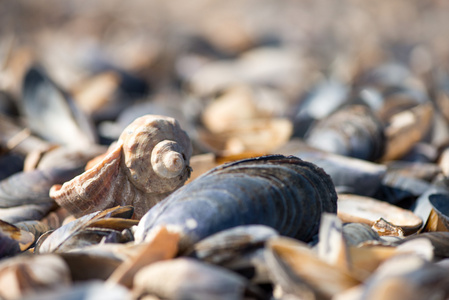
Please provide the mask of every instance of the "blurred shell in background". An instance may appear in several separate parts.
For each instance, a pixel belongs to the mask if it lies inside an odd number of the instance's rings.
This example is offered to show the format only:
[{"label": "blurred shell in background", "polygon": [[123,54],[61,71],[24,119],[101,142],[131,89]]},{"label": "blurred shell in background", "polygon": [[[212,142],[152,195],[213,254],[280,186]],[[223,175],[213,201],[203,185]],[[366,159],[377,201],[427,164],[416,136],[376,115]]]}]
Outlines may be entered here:
[{"label": "blurred shell in background", "polygon": [[[116,299],[200,298],[267,299],[447,299],[449,163],[449,43],[447,37],[449,3],[411,0],[387,1],[325,0],[133,1],[101,0],[88,2],[48,0],[44,3],[21,0],[1,2],[0,18],[0,297],[7,299],[72,299],[85,297]],[[156,114],[182,128],[181,141],[170,134],[161,140],[158,136],[142,146],[137,136],[147,136],[139,117]],[[70,196],[50,198],[49,191],[53,184],[52,197],[61,184],[70,187]],[[158,172],[165,180],[153,178]],[[162,124],[154,132],[164,132]]]}]

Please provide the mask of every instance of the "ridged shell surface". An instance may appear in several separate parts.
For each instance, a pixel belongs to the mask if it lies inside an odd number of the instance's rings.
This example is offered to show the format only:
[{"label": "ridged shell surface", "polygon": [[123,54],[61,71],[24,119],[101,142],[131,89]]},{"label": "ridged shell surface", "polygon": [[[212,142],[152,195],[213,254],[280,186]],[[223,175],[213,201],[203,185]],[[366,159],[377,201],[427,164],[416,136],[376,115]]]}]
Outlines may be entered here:
[{"label": "ridged shell surface", "polygon": [[260,224],[270,226],[277,230],[280,234],[306,241],[310,240],[317,232],[322,212],[335,213],[337,196],[331,179],[324,171],[313,164],[292,156],[272,155],[238,161],[215,168],[172,194],[150,210],[140,221],[135,237],[137,241],[143,241],[150,230],[159,226],[166,225],[181,232],[182,238],[180,246],[182,249],[212,234],[222,230],[240,225],[253,224]]},{"label": "ridged shell surface", "polygon": [[85,172],[62,185],[53,186],[49,194],[59,204],[77,217],[99,210],[120,205],[134,205],[135,213],[134,218],[140,219],[150,208],[175,190],[183,185],[190,175],[189,161],[192,151],[189,137],[180,127],[175,119],[168,117],[156,115],[147,115],[137,119],[125,129],[117,143],[111,147],[106,156]]}]

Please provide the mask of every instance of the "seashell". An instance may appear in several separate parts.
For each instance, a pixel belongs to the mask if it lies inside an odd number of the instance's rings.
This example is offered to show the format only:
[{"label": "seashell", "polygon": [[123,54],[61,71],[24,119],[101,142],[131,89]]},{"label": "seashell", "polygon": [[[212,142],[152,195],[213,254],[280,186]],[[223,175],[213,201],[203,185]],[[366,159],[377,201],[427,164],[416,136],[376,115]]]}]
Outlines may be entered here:
[{"label": "seashell", "polygon": [[0,182],[0,208],[8,208],[16,206],[32,204],[53,204],[54,202],[48,194],[51,187],[55,184],[62,183],[71,179],[82,172],[82,167],[78,166],[74,168],[54,168],[42,170],[36,170],[28,172],[20,172],[5,179]]},{"label": "seashell", "polygon": [[448,121],[443,117],[443,114],[437,105],[434,111],[434,115],[431,130],[431,136],[429,140],[430,144],[437,149],[439,149],[438,153],[435,153],[437,157],[433,160],[436,161],[439,155],[441,155],[442,149],[446,148],[449,142],[449,129],[447,125]]},{"label": "seashell", "polygon": [[424,232],[417,235],[411,235],[404,238],[399,244],[421,238],[429,240],[433,247],[433,254],[435,259],[448,258],[449,256],[449,232]]},{"label": "seashell", "polygon": [[[106,228],[92,228],[86,227],[77,229],[77,231],[72,233],[69,237],[60,244],[55,252],[66,252],[101,243],[126,243],[132,241],[129,234],[125,231],[121,232],[114,229]],[[42,248],[39,248],[39,252],[42,253]],[[51,238],[51,235],[46,239]]]},{"label": "seashell", "polygon": [[246,251],[250,251],[256,248],[262,247],[269,238],[279,235],[273,228],[262,225],[242,225],[218,232],[200,241],[194,245],[192,254],[197,258],[210,263],[217,264],[221,264],[232,259],[237,256],[241,255]]},{"label": "seashell", "polygon": [[174,118],[154,115],[147,115],[137,119],[124,130],[117,143],[102,160],[84,173],[61,185],[56,185],[51,188],[50,195],[59,205],[65,208],[71,213],[78,217],[89,213],[118,205],[134,205],[135,218],[140,219],[152,206],[183,185],[190,175],[189,161],[192,151],[190,140]]},{"label": "seashell", "polygon": [[305,141],[311,146],[329,152],[370,161],[374,161],[378,159],[383,155],[385,146],[384,127],[381,122],[368,107],[360,105],[351,105],[343,108],[330,115],[330,116],[317,122],[305,136]]},{"label": "seashell", "polygon": [[147,213],[138,225],[135,237],[137,242],[141,242],[146,239],[149,231],[163,224],[181,233],[181,242],[180,246],[181,252],[203,238],[222,230],[240,225],[259,224],[272,227],[281,234],[308,241],[316,235],[322,212],[336,212],[336,194],[329,176],[321,169],[310,163],[293,156],[289,157],[278,155],[273,155],[237,161],[220,166],[204,174],[165,199]]},{"label": "seashell", "polygon": [[380,119],[386,122],[388,122],[395,114],[411,109],[416,106],[430,101],[429,100],[427,93],[424,89],[420,90],[420,88],[399,86],[400,87],[390,87],[385,90],[382,94],[383,100],[383,104],[377,112]]},{"label": "seashell", "polygon": [[409,241],[398,246],[388,246],[376,244],[372,245],[367,244],[349,248],[349,253],[353,269],[357,271],[357,275],[364,278],[365,280],[371,277],[373,272],[375,272],[383,263],[396,256],[411,255],[416,255],[428,261],[431,261],[433,257],[432,245],[427,239],[418,239],[413,241]]},{"label": "seashell", "polygon": [[31,233],[34,237],[34,242],[36,242],[42,234],[46,233],[47,231],[51,230],[50,226],[44,222],[32,220],[33,221],[23,221],[15,223],[13,225],[20,229]]},{"label": "seashell", "polygon": [[342,221],[338,218],[336,214],[324,213],[322,214],[319,232],[319,241],[316,247],[319,258],[328,263],[347,271],[351,269],[349,258],[348,244],[343,233],[343,226]]},{"label": "seashell", "polygon": [[274,152],[286,155],[293,155],[317,165],[325,171],[332,179],[337,191],[339,191],[366,196],[374,196],[380,188],[387,169],[385,165],[378,164],[359,159],[344,156],[331,153],[324,152],[309,146],[298,139],[294,139]]},{"label": "seashell", "polygon": [[449,195],[449,189],[447,183],[447,178],[444,176],[437,176],[432,183],[428,189],[418,197],[410,209],[418,216],[423,220],[423,224],[421,229],[430,224],[429,223],[429,219],[431,214],[435,214],[433,211],[433,207],[429,200],[431,196],[436,195]]},{"label": "seashell", "polygon": [[411,211],[395,206],[386,202],[380,201],[373,198],[347,194],[339,194],[339,198],[337,203],[338,207],[338,217],[344,222],[358,222],[373,226],[378,220],[382,218],[393,224],[402,228],[407,235],[417,231],[422,225],[423,221]]},{"label": "seashell", "polygon": [[335,77],[331,77],[329,78],[325,78],[321,80],[308,92],[303,100],[299,104],[298,110],[294,118],[295,122],[299,122],[304,119],[311,118],[315,120],[320,120],[327,117],[347,102],[349,91],[348,87]]},{"label": "seashell", "polygon": [[204,263],[191,258],[178,258],[172,260],[157,262],[143,268],[137,273],[134,279],[134,292],[137,297],[147,294],[152,294],[165,299],[243,299],[246,287],[248,283],[246,279],[230,271],[220,267]]},{"label": "seashell", "polygon": [[380,236],[391,236],[402,237],[404,236],[404,232],[402,228],[391,223],[382,218],[381,218],[375,222],[372,227]]},{"label": "seashell", "polygon": [[431,204],[432,210],[430,214],[428,221],[427,219],[426,229],[430,231],[449,231],[449,195],[445,194],[431,194],[428,199],[430,204]]},{"label": "seashell", "polygon": [[179,234],[168,232],[165,227],[161,227],[159,231],[155,232],[151,241],[140,245],[142,246],[135,255],[120,265],[109,277],[108,282],[114,284],[120,284],[131,288],[133,279],[135,275],[141,268],[158,261],[170,259],[174,257],[178,250],[177,246],[179,238]]},{"label": "seashell", "polygon": [[55,255],[41,255],[37,256],[23,256],[4,261],[0,265],[0,297],[3,299],[21,299],[25,296],[35,294],[47,290],[62,287],[68,287],[71,283],[70,272],[68,267],[64,261],[59,257]]},{"label": "seashell", "polygon": [[327,76],[323,79],[321,75],[319,81],[309,90],[305,94],[299,103],[292,109],[289,110],[294,112],[292,113],[286,112],[292,118],[294,126],[294,137],[304,138],[307,133],[316,123],[330,115],[348,102],[350,89],[341,79],[336,76]]},{"label": "seashell", "polygon": [[27,120],[29,128],[34,132],[46,140],[56,143],[76,147],[88,146],[96,142],[96,137],[92,125],[88,119],[76,106],[72,99],[55,85],[45,72],[41,68],[34,66],[29,69],[25,76],[22,89],[22,108]]},{"label": "seashell", "polygon": [[224,230],[210,236],[200,241],[193,246],[193,251],[190,255],[203,261],[221,266],[233,271],[249,279],[254,283],[270,283],[269,276],[264,255],[264,246],[266,241],[272,237],[278,236],[278,234],[273,228],[262,225],[243,225]]},{"label": "seashell", "polygon": [[362,282],[349,272],[328,263],[320,259],[317,254],[301,242],[284,237],[278,237],[270,240],[267,245],[266,254],[266,259],[271,273],[275,283],[280,285],[283,291],[299,296],[302,299],[329,299],[333,295],[344,291],[359,284]]},{"label": "seashell", "polygon": [[[35,253],[62,252],[67,251],[77,247],[83,247],[100,242],[102,238],[111,234],[111,230],[102,230],[99,228],[88,228],[93,224],[100,219],[114,218],[126,215],[130,218],[133,210],[129,205],[128,207],[116,207],[102,211],[95,212],[82,217],[66,224],[53,231],[43,235],[39,239],[35,248]],[[115,222],[111,224],[112,229],[115,227]]]},{"label": "seashell", "polygon": [[379,267],[371,278],[366,283],[361,299],[408,299],[412,300],[425,299],[444,299],[449,294],[447,272],[446,268],[428,262],[416,255],[401,255],[388,260]]},{"label": "seashell", "polygon": [[410,151],[414,144],[422,140],[425,135],[428,131],[430,127],[434,111],[432,103],[428,102],[416,106],[408,110],[402,111],[392,116],[388,124],[385,129],[386,143],[386,147],[385,152],[381,159],[383,161],[387,161],[399,159],[408,152]]}]

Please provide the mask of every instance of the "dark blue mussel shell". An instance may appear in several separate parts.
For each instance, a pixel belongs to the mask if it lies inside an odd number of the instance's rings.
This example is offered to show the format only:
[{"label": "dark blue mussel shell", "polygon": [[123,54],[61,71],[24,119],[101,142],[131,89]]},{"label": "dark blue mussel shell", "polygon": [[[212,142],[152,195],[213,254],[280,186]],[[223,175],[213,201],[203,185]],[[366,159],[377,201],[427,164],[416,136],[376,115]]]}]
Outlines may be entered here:
[{"label": "dark blue mussel shell", "polygon": [[254,224],[266,225],[274,228],[282,235],[293,237],[305,241],[310,241],[317,233],[322,212],[336,213],[337,205],[337,196],[331,179],[322,169],[311,163],[302,160],[293,156],[271,155],[237,161],[223,165],[211,170],[187,185],[176,191],[150,210],[140,221],[135,237],[138,242],[143,241],[151,229],[165,225],[181,232],[181,239],[180,246],[181,250],[208,236],[222,230],[241,225]]}]

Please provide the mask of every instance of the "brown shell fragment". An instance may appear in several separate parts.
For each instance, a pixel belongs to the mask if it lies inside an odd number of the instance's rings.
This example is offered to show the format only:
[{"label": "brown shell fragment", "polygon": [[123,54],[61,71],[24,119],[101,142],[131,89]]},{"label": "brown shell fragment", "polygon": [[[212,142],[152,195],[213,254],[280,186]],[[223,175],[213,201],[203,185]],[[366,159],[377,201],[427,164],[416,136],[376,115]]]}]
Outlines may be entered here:
[{"label": "brown shell fragment", "polygon": [[434,111],[433,107],[431,103],[425,103],[404,111],[403,111],[392,116],[390,120],[390,124],[386,127],[385,132],[387,143],[384,155],[381,159],[383,161],[388,161],[397,159],[401,157],[411,149],[415,143],[419,142],[427,132],[431,124]]},{"label": "brown shell fragment", "polygon": [[50,195],[56,202],[77,217],[99,210],[120,205],[133,205],[135,209],[134,218],[140,219],[149,209],[172,192],[183,185],[190,175],[189,161],[192,151],[190,141],[187,135],[180,127],[176,120],[169,117],[154,115],[147,115],[137,119],[124,130],[115,146],[108,153],[104,158],[87,171],[62,185],[56,185],[51,188]]},{"label": "brown shell fragment", "polygon": [[403,237],[404,235],[402,228],[391,223],[382,218],[381,218],[375,222],[372,227],[380,236],[394,236]]},{"label": "brown shell fragment", "polygon": [[422,226],[422,220],[412,212],[393,205],[373,198],[349,194],[339,194],[338,203],[338,215],[343,222],[355,222],[367,224],[371,226],[377,222],[381,218],[393,224],[393,225],[401,227],[406,235],[417,231]]}]

